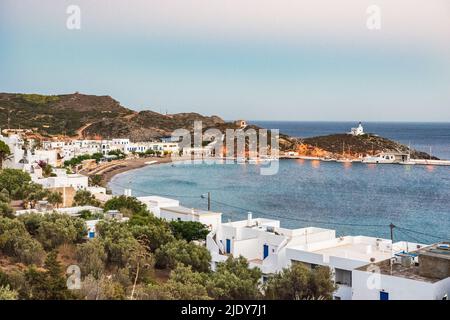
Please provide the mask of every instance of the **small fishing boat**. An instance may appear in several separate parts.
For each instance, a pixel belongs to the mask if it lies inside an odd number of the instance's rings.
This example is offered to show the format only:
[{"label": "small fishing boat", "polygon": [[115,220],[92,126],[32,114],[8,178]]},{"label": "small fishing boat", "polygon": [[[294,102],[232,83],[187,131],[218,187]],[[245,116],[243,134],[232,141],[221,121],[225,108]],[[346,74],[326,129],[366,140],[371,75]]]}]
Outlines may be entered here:
[{"label": "small fishing boat", "polygon": [[381,153],[381,154],[374,156],[369,156],[365,157],[362,159],[362,163],[381,164],[391,164],[397,162],[396,159],[395,155],[391,154],[385,154]]}]

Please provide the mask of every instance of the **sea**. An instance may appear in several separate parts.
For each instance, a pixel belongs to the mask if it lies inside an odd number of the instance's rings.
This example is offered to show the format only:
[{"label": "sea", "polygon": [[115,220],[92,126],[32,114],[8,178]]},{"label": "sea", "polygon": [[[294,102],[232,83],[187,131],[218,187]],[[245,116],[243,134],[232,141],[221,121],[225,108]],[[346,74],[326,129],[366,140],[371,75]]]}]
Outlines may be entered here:
[{"label": "sea", "polygon": [[[222,212],[224,222],[246,219],[249,212],[254,216],[280,220],[282,227],[295,228],[311,226],[334,229],[338,235],[363,235],[390,238],[390,224],[394,224],[394,241],[405,240],[422,243],[450,240],[450,167],[436,166],[373,165],[358,163],[349,164],[292,159],[278,161],[278,172],[273,175],[261,175],[261,164],[227,164],[183,163],[152,165],[114,176],[109,185],[114,194],[123,194],[124,188],[131,188],[133,196],[156,195],[178,199],[183,206],[203,209],[207,208],[206,193],[211,192],[211,210]],[[450,123],[363,123],[365,131],[395,140],[422,151],[429,152],[442,159],[450,159]],[[271,129],[278,129],[283,133],[298,137],[306,137],[346,132],[358,124],[347,122],[274,122],[250,121],[250,123]]]}]

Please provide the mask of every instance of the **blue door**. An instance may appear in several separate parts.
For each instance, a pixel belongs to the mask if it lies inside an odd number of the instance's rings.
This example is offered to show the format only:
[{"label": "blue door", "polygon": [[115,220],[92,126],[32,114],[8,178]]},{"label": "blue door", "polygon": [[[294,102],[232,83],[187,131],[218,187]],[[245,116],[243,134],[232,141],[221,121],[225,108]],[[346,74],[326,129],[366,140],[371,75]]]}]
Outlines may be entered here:
[{"label": "blue door", "polygon": [[380,300],[389,300],[389,294],[388,292],[380,291]]},{"label": "blue door", "polygon": [[230,239],[226,239],[226,252],[228,255],[231,251],[231,241]]},{"label": "blue door", "polygon": [[263,248],[263,259],[265,259],[269,254],[269,249],[268,245],[264,245]]}]

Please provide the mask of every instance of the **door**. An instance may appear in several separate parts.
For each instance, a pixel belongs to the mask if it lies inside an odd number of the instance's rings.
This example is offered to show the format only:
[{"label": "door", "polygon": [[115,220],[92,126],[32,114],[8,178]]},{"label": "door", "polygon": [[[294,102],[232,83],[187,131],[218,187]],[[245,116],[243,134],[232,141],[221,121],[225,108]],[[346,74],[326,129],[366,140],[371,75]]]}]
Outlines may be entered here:
[{"label": "door", "polygon": [[265,259],[269,254],[269,249],[268,245],[264,245],[263,248],[263,259]]},{"label": "door", "polygon": [[231,241],[230,239],[226,239],[226,252],[227,254],[231,253]]},{"label": "door", "polygon": [[388,292],[380,291],[380,300],[389,300],[389,294]]}]

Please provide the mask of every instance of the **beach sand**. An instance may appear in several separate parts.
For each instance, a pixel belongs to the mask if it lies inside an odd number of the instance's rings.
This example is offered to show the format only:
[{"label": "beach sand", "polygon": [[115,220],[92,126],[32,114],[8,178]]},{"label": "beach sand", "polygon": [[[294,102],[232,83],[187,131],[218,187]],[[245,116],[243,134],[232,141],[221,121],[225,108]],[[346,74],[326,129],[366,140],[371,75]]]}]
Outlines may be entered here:
[{"label": "beach sand", "polygon": [[[132,159],[123,160],[117,163],[117,166],[109,168],[105,172],[101,173],[103,178],[102,180],[104,185],[107,185],[115,175],[128,171],[140,168],[149,165],[173,162],[170,156],[161,158],[155,157]],[[151,164],[145,164],[148,162],[152,162],[157,161]]]}]

